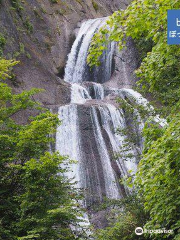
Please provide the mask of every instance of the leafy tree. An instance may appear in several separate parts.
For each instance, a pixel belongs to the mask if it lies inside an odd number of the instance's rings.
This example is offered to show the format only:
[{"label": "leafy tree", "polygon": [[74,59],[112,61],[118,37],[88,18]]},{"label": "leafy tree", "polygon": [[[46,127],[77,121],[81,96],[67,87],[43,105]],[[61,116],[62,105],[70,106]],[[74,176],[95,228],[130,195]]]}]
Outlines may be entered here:
[{"label": "leafy tree", "polygon": [[[180,122],[179,120],[180,114],[177,114],[170,123],[166,130],[164,128],[164,134],[156,140],[150,140],[150,146],[144,154],[140,162],[139,169],[137,176],[136,183],[140,193],[143,194],[145,201],[145,210],[150,213],[150,218],[146,225],[147,229],[162,228],[170,229],[174,230],[174,235],[178,235],[175,237],[180,237],[179,231],[180,229],[180,210],[180,187],[179,189],[180,181],[179,173],[180,169]],[[145,131],[149,132],[153,131],[154,136],[154,129],[149,129],[146,126]],[[171,239],[170,236],[166,238]]]},{"label": "leafy tree", "polygon": [[[146,228],[153,229],[165,228],[174,230],[174,235],[151,235],[151,239],[179,239],[180,220],[179,177],[180,166],[179,161],[180,157],[179,150],[180,141],[179,137],[180,131],[179,111],[180,107],[180,74],[179,70],[180,58],[180,50],[178,45],[167,45],[167,9],[179,9],[180,1],[176,0],[171,1],[167,0],[134,0],[125,10],[121,10],[114,13],[107,22],[108,28],[102,28],[99,33],[95,34],[89,51],[88,62],[91,67],[100,64],[99,60],[101,55],[106,48],[109,41],[119,42],[120,49],[126,46],[126,40],[130,37],[135,41],[140,53],[141,63],[140,67],[135,71],[139,79],[137,84],[142,92],[151,94],[155,99],[160,101],[162,105],[161,110],[168,118],[168,125],[163,129],[156,125],[151,123],[147,123],[143,133],[145,138],[143,155],[139,165],[139,169],[137,173],[135,185],[140,196],[143,196],[144,210],[150,214],[150,218],[146,222]],[[107,238],[98,238],[102,240]]]},{"label": "leafy tree", "polygon": [[[32,97],[41,90],[34,89],[17,94],[13,94],[11,89],[4,81],[10,74],[10,70],[17,62],[9,60],[0,59],[0,76],[1,80],[0,85],[0,239],[14,240],[35,239],[39,240],[62,239],[70,240],[77,239],[84,239],[83,231],[79,228],[79,223],[78,216],[83,215],[78,206],[78,202],[80,198],[79,193],[64,175],[67,170],[69,163],[68,159],[61,156],[57,153],[49,153],[49,145],[53,138],[47,137],[54,133],[58,124],[61,124],[57,116],[42,108]],[[37,109],[41,113],[35,117],[29,119],[28,123],[24,125],[17,124],[13,119],[14,115],[28,109]],[[63,168],[61,166],[62,164],[68,166]],[[73,229],[78,229],[78,231],[72,230]]]},{"label": "leafy tree", "polygon": [[172,106],[178,102],[180,93],[179,80],[180,75],[179,68],[180,50],[177,45],[167,45],[167,9],[179,9],[180,0],[175,0],[171,1],[167,0],[134,0],[125,11],[121,10],[114,13],[107,21],[108,29],[105,27],[101,29],[101,31],[94,36],[89,52],[88,62],[91,67],[96,64],[100,64],[99,59],[107,45],[109,41],[119,42],[120,49],[126,46],[126,41],[129,36],[136,42],[140,52],[142,61],[140,68],[135,72],[140,79],[138,83],[142,91],[151,93],[154,97],[162,102],[166,106]]},{"label": "leafy tree", "polygon": [[113,209],[109,218],[110,218],[110,222],[109,226],[105,229],[101,230],[97,230],[95,234],[95,239],[100,240],[128,240],[143,239],[141,240],[148,239],[146,240],[151,239],[142,235],[144,236],[139,236],[135,234],[135,231],[136,227],[143,227],[146,222],[149,216],[145,212],[143,207],[143,203],[139,197],[136,193],[133,193],[132,195],[123,199],[119,200],[117,200],[115,204],[110,207],[113,207]]},{"label": "leafy tree", "polygon": [[0,80],[5,80],[6,78],[10,78],[10,68],[16,65],[18,62],[13,60],[8,60],[1,58],[0,59]]}]

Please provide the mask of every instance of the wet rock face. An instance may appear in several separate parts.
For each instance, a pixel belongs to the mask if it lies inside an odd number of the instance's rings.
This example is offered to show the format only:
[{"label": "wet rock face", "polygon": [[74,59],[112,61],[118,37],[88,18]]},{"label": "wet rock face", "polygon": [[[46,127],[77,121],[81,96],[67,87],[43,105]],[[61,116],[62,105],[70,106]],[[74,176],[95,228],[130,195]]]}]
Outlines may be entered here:
[{"label": "wet rock face", "polygon": [[134,71],[138,68],[139,62],[139,58],[137,50],[134,43],[132,39],[128,38],[126,45],[126,49],[119,51],[118,47],[116,44],[115,49],[112,64],[112,72],[111,81],[109,82],[105,82],[105,86],[113,88],[133,88],[137,80],[136,75],[135,77]]},{"label": "wet rock face", "polygon": [[[75,180],[77,187],[84,189],[84,205],[88,212],[90,220],[98,229],[107,225],[107,220],[108,210],[102,211],[102,204],[107,199],[121,199],[129,193],[129,189],[121,184],[119,180],[126,176],[129,176],[129,171],[136,172],[137,166],[137,151],[141,150],[141,143],[137,146],[129,141],[129,131],[135,136],[140,133],[140,124],[136,129],[127,112],[116,101],[117,97],[131,105],[139,96],[134,90],[130,89],[136,80],[133,75],[133,71],[136,67],[136,58],[133,44],[131,40],[127,41],[128,49],[118,52],[115,43],[109,44],[107,49],[102,56],[102,69],[94,67],[92,72],[89,71],[86,60],[90,43],[95,32],[104,25],[106,18],[98,18],[85,21],[81,26],[70,52],[65,70],[65,75],[64,80],[71,85],[71,103],[59,107],[58,112],[59,119],[62,119],[62,124],[58,127],[56,135],[56,149],[64,155],[68,155],[72,159],[77,159],[77,165],[72,165],[67,173],[69,178]],[[138,117],[138,113],[133,110],[133,114]]]},{"label": "wet rock face", "polygon": [[[56,149],[64,155],[69,155],[71,159],[77,159],[77,165],[72,166],[68,176],[71,178],[74,177],[78,187],[84,189],[84,206],[86,207],[91,223],[97,228],[102,228],[107,226],[108,211],[111,209],[102,210],[102,204],[107,198],[112,199],[118,199],[127,196],[128,190],[118,181],[128,174],[128,169],[133,169],[136,164],[133,159],[125,161],[121,157],[115,158],[114,153],[122,148],[124,143],[126,143],[126,138],[119,136],[115,133],[118,127],[124,129],[128,129],[126,122],[126,118],[122,111],[111,104],[101,100],[95,100],[87,100],[87,102],[83,104],[68,104],[59,108],[59,118],[62,119],[62,125],[58,126],[56,137]],[[133,128],[130,130],[136,134],[136,129]],[[135,154],[137,149],[132,149]]]},{"label": "wet rock face", "polygon": [[75,39],[75,31],[83,20],[91,18],[96,18],[109,15],[114,11],[120,8],[125,8],[128,1],[111,0],[87,0],[83,1],[79,0],[72,0],[62,1],[58,0],[57,3],[51,3],[54,1],[48,0],[27,0],[20,3],[21,7],[20,11],[18,7],[13,5],[11,0],[2,0],[0,8],[0,31],[7,41],[4,53],[7,57],[11,58],[13,57],[19,60],[20,64],[15,68],[14,72],[17,76],[15,82],[10,82],[15,90],[17,92],[34,87],[38,88],[42,88],[46,90],[46,92],[39,94],[36,98],[46,106],[52,106],[58,104],[64,104],[69,102],[69,98],[70,92],[68,84],[64,84],[62,80],[64,76],[64,69],[68,54]]},{"label": "wet rock face", "polygon": [[[86,200],[85,204],[87,208],[100,204],[106,196],[105,179],[100,153],[98,148],[96,132],[96,128],[93,122],[92,110],[90,106],[86,105],[79,105],[78,107],[79,131],[80,143],[82,156],[81,157],[81,164],[83,175],[84,180],[82,184],[85,189]],[[107,148],[110,150],[111,148],[108,136],[102,126],[102,120],[97,106],[96,109],[98,121],[102,132],[103,138],[107,144]]]},{"label": "wet rock face", "polygon": [[[59,141],[70,139],[71,141],[68,146],[67,154],[73,143],[75,144],[73,148],[77,149],[77,141],[74,141],[74,136],[80,141],[79,150],[74,156],[72,153],[72,159],[79,159],[81,162],[80,176],[82,180],[82,185],[85,189],[86,193],[86,205],[91,214],[93,223],[98,227],[103,227],[107,225],[106,216],[107,211],[93,211],[92,206],[97,205],[102,202],[104,197],[117,198],[126,194],[124,189],[117,184],[115,180],[121,177],[124,167],[112,160],[113,156],[112,141],[117,140],[112,137],[111,130],[112,126],[106,119],[103,114],[112,118],[111,111],[115,114],[114,109],[103,108],[94,102],[88,103],[83,105],[79,104],[76,113],[76,108],[70,106],[66,110],[66,106],[71,100],[71,87],[69,83],[63,81],[65,64],[75,38],[82,21],[91,18],[97,18],[110,15],[114,11],[120,8],[125,8],[128,1],[122,0],[76,0],[58,1],[53,4],[51,0],[27,0],[22,3],[23,10],[12,9],[11,0],[2,0],[0,10],[0,32],[4,35],[7,40],[5,51],[6,56],[17,58],[21,63],[13,70],[17,77],[15,81],[10,83],[16,92],[34,87],[44,89],[47,91],[35,97],[46,106],[54,110],[58,109],[57,105],[61,105],[65,108],[61,110],[65,117],[65,124],[70,118],[71,120],[68,127],[65,125],[59,135]],[[114,56],[114,63],[112,80],[109,87],[116,87],[120,79],[123,85],[127,71],[132,73],[134,68],[133,61],[134,57],[129,57],[129,52],[124,51],[120,57]],[[95,99],[102,99],[103,95],[101,89],[90,85],[90,95]],[[17,121],[22,122],[29,116],[28,112],[22,116],[16,116]],[[107,81],[100,73],[98,79],[102,79],[101,84]],[[86,80],[93,81],[93,75],[89,74]],[[71,133],[74,129],[74,123],[79,131]],[[64,144],[60,152],[63,154],[63,150],[68,144]],[[123,69],[124,60],[126,63]]]}]

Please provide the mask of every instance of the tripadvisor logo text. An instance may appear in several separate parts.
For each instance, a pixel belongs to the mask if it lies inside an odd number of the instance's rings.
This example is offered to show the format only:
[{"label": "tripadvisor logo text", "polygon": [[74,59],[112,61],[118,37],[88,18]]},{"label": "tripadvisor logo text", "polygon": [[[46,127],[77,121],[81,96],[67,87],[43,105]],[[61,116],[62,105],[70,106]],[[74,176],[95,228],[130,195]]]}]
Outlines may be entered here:
[{"label": "tripadvisor logo text", "polygon": [[154,234],[152,233],[157,234],[173,234],[173,230],[166,230],[165,228],[161,229],[154,229],[156,230],[149,229],[151,230],[144,229],[140,227],[137,227],[135,230],[136,235],[141,235],[145,233],[147,233]]}]

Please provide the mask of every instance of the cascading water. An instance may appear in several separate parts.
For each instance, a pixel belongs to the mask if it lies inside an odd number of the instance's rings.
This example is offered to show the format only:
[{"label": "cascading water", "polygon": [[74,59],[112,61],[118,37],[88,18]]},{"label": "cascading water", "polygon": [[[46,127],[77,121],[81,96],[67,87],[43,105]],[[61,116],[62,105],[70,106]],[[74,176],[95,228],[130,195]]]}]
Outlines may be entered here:
[{"label": "cascading water", "polygon": [[78,84],[74,83],[76,84],[72,84],[71,89],[71,103],[85,103],[86,101],[86,99],[91,99],[91,96],[90,96],[88,91],[83,87]]},{"label": "cascading water", "polygon": [[[58,133],[56,139],[56,149],[60,151],[62,155],[65,155],[70,157],[70,159],[75,160],[80,160],[81,152],[79,139],[78,118],[77,111],[77,107],[74,103],[70,105],[66,105],[59,108],[59,112],[58,113],[61,119],[63,119],[63,124],[58,127],[57,132]],[[80,174],[79,161],[77,164],[75,163],[71,165],[71,171],[68,172],[67,175],[70,179],[73,178],[77,182],[77,186],[79,186],[80,178]]]},{"label": "cascading water", "polygon": [[100,83],[105,82],[110,79],[112,71],[112,61],[114,50],[114,43],[110,43],[107,49],[104,53],[101,59],[101,67],[97,68],[96,68],[92,71],[91,72],[86,62],[88,52],[91,40],[93,36],[106,22],[107,18],[101,18],[97,19],[89,20],[83,23],[78,35],[73,45],[70,53],[68,57],[68,60],[65,71],[65,76],[64,80],[71,83],[80,83],[84,81],[89,81],[98,82]]},{"label": "cascading water", "polygon": [[[71,169],[68,174],[68,178],[73,178],[78,182],[77,186],[84,189],[85,193],[85,201],[84,203],[87,208],[91,208],[92,205],[101,203],[105,198],[116,199],[123,197],[128,193],[128,189],[119,184],[119,179],[129,174],[130,170],[135,172],[137,167],[137,153],[141,152],[142,148],[142,140],[141,135],[138,144],[134,145],[128,142],[128,131],[133,131],[137,136],[142,129],[143,121],[139,124],[138,129],[131,123],[132,127],[130,129],[126,112],[119,108],[112,96],[118,96],[123,99],[127,98],[131,102],[133,96],[138,102],[139,97],[138,93],[130,89],[122,89],[106,88],[104,83],[111,81],[113,58],[115,47],[114,43],[109,44],[101,59],[101,67],[95,68],[91,72],[86,62],[88,51],[92,37],[99,28],[105,24],[107,18],[99,18],[101,19],[89,20],[83,23],[69,55],[65,71],[65,80],[71,84],[71,104],[59,107],[59,117],[63,123],[57,128],[56,143],[56,148],[62,155],[67,155],[72,159],[77,161],[77,164],[72,164]],[[118,134],[116,129],[120,129],[125,134]],[[126,144],[129,144],[127,152],[125,149]],[[138,112],[134,111],[134,113],[139,118]],[[123,156],[117,153],[123,152]],[[127,156],[132,155],[131,159]]]}]

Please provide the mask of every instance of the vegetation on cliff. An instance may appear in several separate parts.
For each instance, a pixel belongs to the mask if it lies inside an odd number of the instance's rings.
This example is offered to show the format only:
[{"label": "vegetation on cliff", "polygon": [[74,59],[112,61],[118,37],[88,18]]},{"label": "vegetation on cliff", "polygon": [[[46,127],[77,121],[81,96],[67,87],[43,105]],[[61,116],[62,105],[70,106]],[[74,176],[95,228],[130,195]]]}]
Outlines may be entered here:
[{"label": "vegetation on cliff", "polygon": [[[113,14],[107,22],[109,28],[103,28],[100,32],[95,35],[90,48],[90,53],[87,61],[92,68],[95,64],[99,64],[99,58],[106,47],[107,41],[114,41],[119,42],[120,49],[126,46],[126,41],[129,36],[134,40],[140,52],[141,64],[136,73],[139,79],[138,83],[138,90],[145,94],[150,93],[154,98],[160,102],[162,107],[158,110],[162,115],[167,118],[168,124],[162,129],[158,126],[147,121],[144,131],[144,140],[145,138],[144,150],[136,176],[135,185],[139,201],[144,204],[144,210],[149,216],[144,225],[138,227],[144,227],[151,230],[164,228],[173,230],[173,234],[155,234],[143,235],[143,239],[180,239],[180,197],[179,179],[180,163],[180,117],[179,113],[180,101],[180,74],[179,70],[180,58],[180,50],[178,45],[167,45],[167,9],[179,9],[180,0],[175,0],[171,1],[167,0],[134,0],[125,11],[118,11]],[[97,240],[115,239],[136,239],[138,236],[128,233],[136,219],[136,214],[127,215],[123,217],[124,224],[121,224],[122,216],[118,216],[116,221],[112,223],[110,228],[98,232]]]},{"label": "vegetation on cliff", "polygon": [[[180,168],[180,116],[179,112],[180,104],[179,98],[180,94],[180,51],[179,46],[169,46],[166,41],[167,35],[167,9],[177,9],[180,5],[180,0],[134,0],[127,9],[115,12],[108,20],[109,29],[104,28],[96,34],[91,45],[88,61],[91,68],[95,64],[99,65],[99,59],[109,41],[119,42],[120,49],[126,46],[127,37],[131,37],[135,42],[140,54],[141,64],[136,73],[139,80],[137,84],[138,90],[145,94],[149,93],[161,103],[162,108],[158,109],[158,113],[167,118],[167,125],[163,128],[147,120],[144,130],[144,149],[135,181],[135,187],[131,196],[116,203],[110,217],[109,227],[103,230],[98,230],[95,234],[95,240],[130,240],[141,239],[154,240],[171,239],[176,240],[180,239],[180,180],[179,176]],[[50,145],[55,140],[51,137],[60,123],[56,115],[44,109],[34,100],[33,96],[42,90],[34,89],[15,95],[7,83],[11,75],[11,68],[19,62],[0,58],[0,235],[0,239],[15,240],[35,239],[42,240],[59,239],[63,240],[86,239],[86,235],[79,225],[79,219],[82,215],[78,202],[81,198],[77,190],[64,175],[68,168],[70,161],[56,152],[50,153]],[[22,18],[23,7],[20,0],[10,0],[12,7],[23,21],[23,25],[29,34],[33,34],[34,28],[28,18]],[[141,236],[137,236],[134,231],[137,226],[152,230],[159,229],[168,229],[173,230],[173,234],[145,234]],[[23,125],[16,123],[16,114],[22,111],[30,111],[35,108],[39,114],[30,118],[27,123]],[[6,41],[5,37],[0,34],[0,56],[1,58]],[[96,1],[92,1],[93,8],[98,12],[99,6]],[[40,14],[34,8],[34,14],[40,18]],[[49,0],[54,4],[59,1]],[[24,45],[20,44],[23,53]],[[61,168],[62,164],[67,167]],[[63,15],[61,11],[57,14]]]},{"label": "vegetation on cliff", "polygon": [[[78,216],[83,215],[77,207],[80,197],[78,192],[64,175],[67,170],[69,164],[69,160],[61,156],[57,152],[53,153],[49,153],[49,147],[53,140],[50,136],[56,131],[56,127],[60,123],[57,116],[42,108],[32,97],[41,90],[34,89],[17,94],[13,94],[11,89],[5,82],[10,75],[10,70],[17,62],[10,60],[0,59],[0,239],[6,240],[43,239],[63,239],[70,240],[75,239],[79,239],[79,233],[82,237],[83,233],[78,225]],[[16,123],[13,119],[16,114],[21,111],[35,109],[41,114],[30,118],[27,124],[21,125]],[[61,168],[62,162],[65,167]],[[77,229],[76,233],[71,230]]]}]

